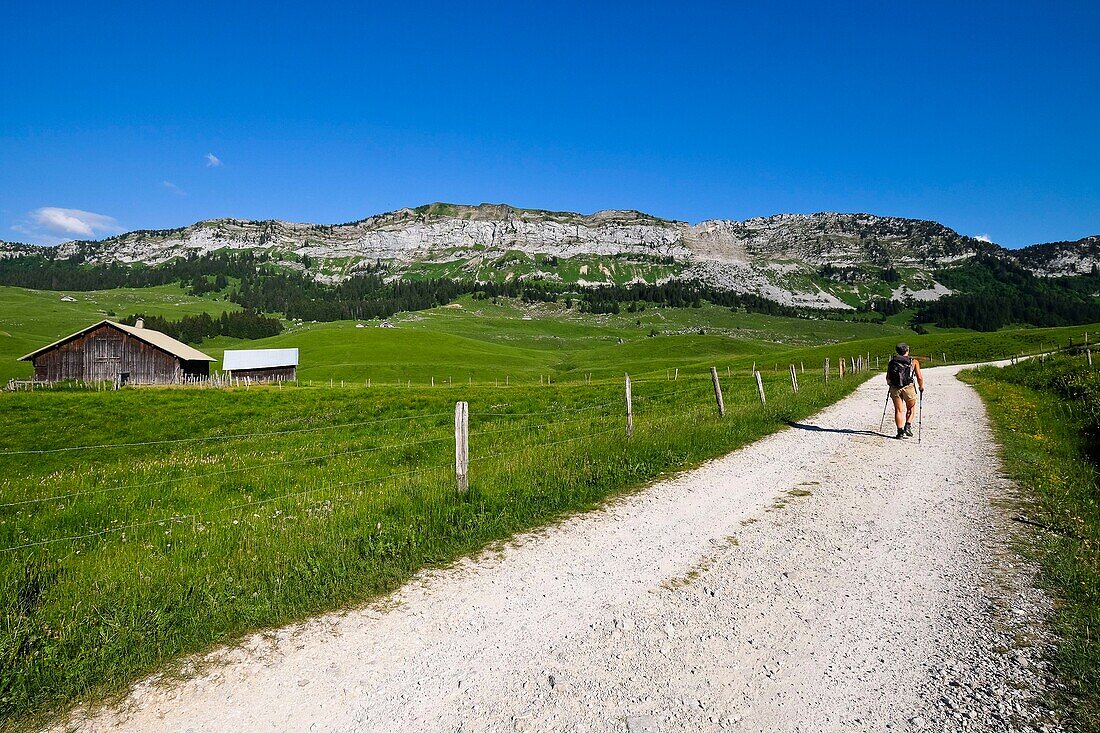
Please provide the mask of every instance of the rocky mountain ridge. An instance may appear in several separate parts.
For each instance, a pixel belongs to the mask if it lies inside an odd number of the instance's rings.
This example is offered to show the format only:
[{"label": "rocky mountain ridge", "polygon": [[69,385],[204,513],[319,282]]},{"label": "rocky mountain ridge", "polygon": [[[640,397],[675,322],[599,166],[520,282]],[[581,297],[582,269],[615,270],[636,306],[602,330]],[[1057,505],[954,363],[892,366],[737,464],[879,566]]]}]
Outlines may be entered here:
[{"label": "rocky mountain ridge", "polygon": [[[740,221],[712,220],[694,224],[657,218],[637,211],[608,210],[589,215],[525,209],[496,204],[469,206],[439,203],[402,209],[339,225],[217,219],[169,230],[139,230],[96,241],[72,241],[51,249],[25,245],[0,245],[0,258],[36,253],[96,263],[112,262],[158,264],[180,256],[226,251],[265,251],[280,265],[330,281],[346,278],[365,266],[382,263],[393,276],[462,278],[479,280],[542,279],[585,285],[694,279],[725,289],[755,293],[790,304],[840,308],[870,294],[933,299],[950,291],[934,281],[931,272],[984,253],[1011,258],[1040,275],[1089,270],[1100,258],[1100,238],[1038,245],[1015,252],[960,234],[936,222],[865,214],[783,214]],[[824,269],[900,273],[886,290],[858,276],[834,282],[820,275]]]}]

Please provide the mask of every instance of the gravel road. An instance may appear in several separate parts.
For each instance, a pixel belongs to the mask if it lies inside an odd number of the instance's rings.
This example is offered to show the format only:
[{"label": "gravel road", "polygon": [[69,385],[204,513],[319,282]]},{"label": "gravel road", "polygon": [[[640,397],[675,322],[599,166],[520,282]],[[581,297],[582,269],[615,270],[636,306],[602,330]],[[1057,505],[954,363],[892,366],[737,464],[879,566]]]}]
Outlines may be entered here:
[{"label": "gravel road", "polygon": [[71,725],[86,731],[642,731],[1059,730],[1036,700],[1048,681],[1044,658],[1051,644],[1041,626],[1050,604],[1033,586],[1033,570],[1009,546],[1012,487],[1001,478],[983,406],[972,389],[955,379],[956,367],[928,369],[922,444],[877,435],[885,389],[879,378],[809,420],[701,467],[449,569],[424,573],[383,604],[317,618],[216,653],[186,680],[141,682],[121,707],[75,716]]}]

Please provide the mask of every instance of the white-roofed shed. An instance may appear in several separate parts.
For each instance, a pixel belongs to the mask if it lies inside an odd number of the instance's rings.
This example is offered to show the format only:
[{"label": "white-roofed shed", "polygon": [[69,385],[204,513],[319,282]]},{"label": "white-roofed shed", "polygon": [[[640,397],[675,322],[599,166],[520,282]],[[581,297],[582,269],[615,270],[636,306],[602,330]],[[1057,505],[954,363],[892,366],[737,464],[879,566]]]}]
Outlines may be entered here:
[{"label": "white-roofed shed", "polygon": [[299,348],[294,348],[277,349],[226,350],[223,355],[222,370],[234,378],[261,381],[290,381],[296,379],[296,370],[299,360]]}]

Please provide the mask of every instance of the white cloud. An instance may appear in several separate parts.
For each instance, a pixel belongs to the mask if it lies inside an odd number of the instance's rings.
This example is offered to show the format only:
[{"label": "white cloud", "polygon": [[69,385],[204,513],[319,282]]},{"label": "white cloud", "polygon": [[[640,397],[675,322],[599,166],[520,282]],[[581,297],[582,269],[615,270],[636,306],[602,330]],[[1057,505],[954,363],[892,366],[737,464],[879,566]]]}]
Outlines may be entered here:
[{"label": "white cloud", "polygon": [[50,233],[79,236],[93,238],[98,234],[102,234],[122,231],[115,219],[106,215],[81,210],[56,207],[42,207],[31,212],[31,217],[38,226]]},{"label": "white cloud", "polygon": [[222,167],[223,165],[222,161],[218,157],[212,153],[208,153],[204,156],[205,158],[207,167]]},{"label": "white cloud", "polygon": [[16,223],[10,227],[12,231],[19,233],[18,241],[33,244],[54,246],[70,240],[72,238],[61,237],[45,234],[41,230],[26,223]]},{"label": "white cloud", "polygon": [[994,242],[988,234],[983,233],[974,236],[973,238],[983,242],[990,243]]},{"label": "white cloud", "polygon": [[171,181],[167,180],[163,180],[162,183],[163,187],[167,189],[180,196],[185,196],[188,194]]},{"label": "white cloud", "polygon": [[53,245],[74,239],[92,239],[105,235],[119,233],[124,231],[113,217],[83,210],[57,207],[42,207],[28,213],[29,217],[12,225],[11,229],[25,236],[24,240],[31,243]]}]

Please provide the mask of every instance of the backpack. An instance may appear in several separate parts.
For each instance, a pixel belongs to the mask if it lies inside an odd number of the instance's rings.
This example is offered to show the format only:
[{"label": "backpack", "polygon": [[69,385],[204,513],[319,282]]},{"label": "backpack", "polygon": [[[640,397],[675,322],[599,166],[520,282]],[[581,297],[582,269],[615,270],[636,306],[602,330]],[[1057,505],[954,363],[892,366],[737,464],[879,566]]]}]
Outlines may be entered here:
[{"label": "backpack", "polygon": [[894,355],[889,362],[887,370],[887,380],[889,385],[896,388],[901,388],[913,383],[914,379],[914,371],[911,357],[899,355]]}]

